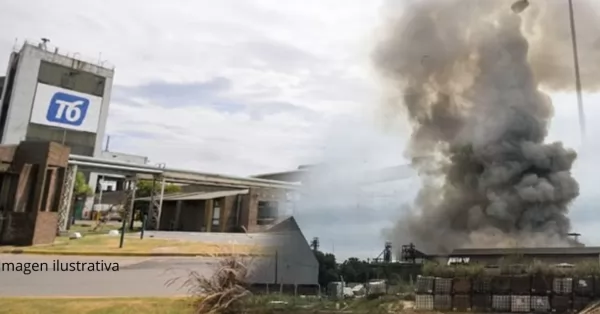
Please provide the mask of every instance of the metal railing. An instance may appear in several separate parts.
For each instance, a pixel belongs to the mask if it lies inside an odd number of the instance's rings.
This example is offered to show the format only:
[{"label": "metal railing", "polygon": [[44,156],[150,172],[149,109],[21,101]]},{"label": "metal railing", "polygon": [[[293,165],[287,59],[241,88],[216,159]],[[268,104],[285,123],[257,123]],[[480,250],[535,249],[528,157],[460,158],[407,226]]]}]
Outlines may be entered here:
[{"label": "metal railing", "polygon": [[44,42],[43,40],[29,40],[27,39],[23,40],[15,39],[13,47],[13,52],[20,52],[22,48],[26,45],[28,45],[42,49],[48,52],[58,54],[58,55],[70,58],[106,69],[113,70],[115,69],[115,66],[106,60],[102,60],[102,55],[100,52],[97,59],[91,57],[85,56],[78,52],[72,52],[58,47],[49,43],[49,41]]}]

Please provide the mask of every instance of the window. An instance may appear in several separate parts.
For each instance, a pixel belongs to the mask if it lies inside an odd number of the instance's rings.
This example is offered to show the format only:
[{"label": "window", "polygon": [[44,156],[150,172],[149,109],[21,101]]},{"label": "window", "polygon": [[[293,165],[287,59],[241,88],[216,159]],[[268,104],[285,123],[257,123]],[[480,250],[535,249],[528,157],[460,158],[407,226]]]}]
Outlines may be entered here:
[{"label": "window", "polygon": [[87,94],[103,97],[106,80],[105,78],[95,74],[75,69],[75,67],[68,67],[44,61],[42,61],[40,65],[38,77],[39,82],[50,85],[64,88]]},{"label": "window", "polygon": [[278,202],[274,201],[260,201],[258,202],[257,225],[266,225],[273,224],[278,215]]},{"label": "window", "polygon": [[213,203],[213,207],[212,224],[213,227],[217,227],[220,225],[220,221],[221,205],[219,201],[217,200],[216,199]]},{"label": "window", "polygon": [[470,260],[470,258],[468,257],[450,257],[448,260],[447,265],[465,264],[469,264]]},{"label": "window", "polygon": [[34,140],[53,141],[59,143],[63,143],[71,148],[71,153],[80,155],[91,156],[93,155],[96,138],[96,134],[87,132],[68,130],[67,129],[30,123],[27,130],[26,140]]}]

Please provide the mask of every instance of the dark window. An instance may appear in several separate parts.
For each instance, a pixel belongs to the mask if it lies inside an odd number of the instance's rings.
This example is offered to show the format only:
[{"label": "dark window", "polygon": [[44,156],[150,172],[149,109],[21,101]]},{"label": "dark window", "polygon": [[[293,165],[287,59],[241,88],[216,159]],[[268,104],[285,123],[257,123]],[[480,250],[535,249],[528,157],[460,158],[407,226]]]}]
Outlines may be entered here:
[{"label": "dark window", "polygon": [[70,130],[56,127],[30,123],[27,132],[26,140],[51,141],[63,144],[71,148],[71,153],[73,154],[89,156],[93,156],[94,148],[97,134],[86,132]]},{"label": "dark window", "polygon": [[53,204],[53,199],[49,199],[51,195],[52,182],[52,178],[56,169],[50,168],[46,170],[46,175],[44,183],[44,187],[42,197],[42,204],[41,211],[45,211],[48,204],[54,205]]},{"label": "dark window", "polygon": [[38,77],[38,82],[67,89],[83,93],[102,97],[104,93],[105,78],[88,72],[84,72],[76,69],[44,61],[41,61]]},{"label": "dark window", "polygon": [[269,225],[274,223],[278,215],[278,202],[274,201],[260,201],[258,202],[257,225]]}]

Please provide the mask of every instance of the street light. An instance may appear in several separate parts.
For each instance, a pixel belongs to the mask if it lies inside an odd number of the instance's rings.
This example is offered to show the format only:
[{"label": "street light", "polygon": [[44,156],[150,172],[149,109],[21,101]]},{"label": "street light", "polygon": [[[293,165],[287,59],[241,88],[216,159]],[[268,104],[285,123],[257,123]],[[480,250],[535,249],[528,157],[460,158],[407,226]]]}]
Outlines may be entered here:
[{"label": "street light", "polygon": [[[570,25],[572,44],[574,62],[576,91],[578,104],[579,120],[581,136],[582,143],[585,139],[586,127],[585,116],[583,106],[582,89],[579,63],[576,30],[574,18],[573,2],[572,0],[568,0],[569,10]],[[512,4],[511,8],[514,12],[518,14],[524,11],[529,5],[529,0],[520,0]]]}]

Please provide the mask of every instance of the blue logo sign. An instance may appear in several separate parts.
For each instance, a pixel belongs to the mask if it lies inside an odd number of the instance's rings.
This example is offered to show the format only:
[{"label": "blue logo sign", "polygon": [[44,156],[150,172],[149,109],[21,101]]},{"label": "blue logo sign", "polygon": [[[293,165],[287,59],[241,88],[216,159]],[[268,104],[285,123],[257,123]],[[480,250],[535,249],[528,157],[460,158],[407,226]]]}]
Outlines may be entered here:
[{"label": "blue logo sign", "polygon": [[89,99],[61,92],[57,92],[53,96],[50,102],[47,113],[46,118],[49,122],[53,122],[63,124],[74,126],[80,126],[85,119],[90,102]]}]

